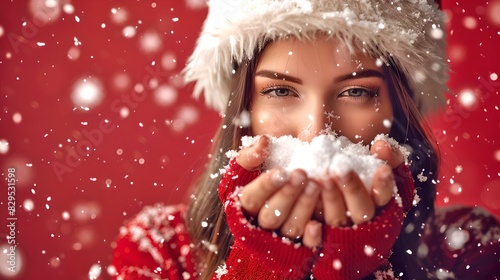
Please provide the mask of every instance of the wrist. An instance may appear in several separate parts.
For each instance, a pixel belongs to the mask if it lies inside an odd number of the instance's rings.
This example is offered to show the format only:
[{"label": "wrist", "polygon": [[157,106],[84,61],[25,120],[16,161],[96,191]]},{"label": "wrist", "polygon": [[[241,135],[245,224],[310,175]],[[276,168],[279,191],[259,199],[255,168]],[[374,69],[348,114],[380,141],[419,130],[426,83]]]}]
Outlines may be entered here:
[{"label": "wrist", "polygon": [[249,183],[259,175],[260,171],[256,170],[248,171],[238,164],[234,157],[230,162],[222,178],[218,188],[219,196],[223,203],[233,194],[238,187],[241,187]]},{"label": "wrist", "polygon": [[358,279],[367,276],[387,261],[391,253],[391,249],[397,238],[402,227],[404,216],[403,208],[399,207],[394,198],[380,211],[380,212],[372,221],[346,228],[338,228],[324,225],[323,234],[324,238],[322,247],[318,259],[314,265],[312,270],[313,274],[316,279]]},{"label": "wrist", "polygon": [[416,193],[415,190],[413,177],[408,164],[402,163],[397,167],[393,169],[394,178],[396,183],[397,189],[396,200],[400,203],[403,208],[404,212],[406,213],[410,210],[413,205]]},{"label": "wrist", "polygon": [[227,223],[234,237],[234,243],[226,263],[227,268],[232,278],[239,279],[249,275],[239,274],[250,269],[250,267],[255,267],[252,272],[252,278],[257,270],[259,275],[267,275],[256,279],[269,279],[269,275],[276,279],[302,279],[308,274],[315,259],[315,252],[311,249],[299,243],[294,243],[288,238],[280,236],[274,232],[263,229],[250,223],[244,213],[240,203],[238,194],[241,188],[237,188],[228,198],[225,205],[225,210]]}]

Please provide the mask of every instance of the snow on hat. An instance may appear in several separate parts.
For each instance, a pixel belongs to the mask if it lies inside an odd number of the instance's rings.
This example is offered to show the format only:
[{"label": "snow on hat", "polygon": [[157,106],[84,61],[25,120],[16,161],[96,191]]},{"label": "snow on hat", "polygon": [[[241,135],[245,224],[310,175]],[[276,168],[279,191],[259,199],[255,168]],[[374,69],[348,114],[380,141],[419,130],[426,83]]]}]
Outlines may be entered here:
[{"label": "snow on hat", "polygon": [[443,104],[446,87],[448,67],[445,56],[444,14],[435,2],[429,4],[427,0],[342,0],[210,0],[208,14],[194,50],[183,71],[186,82],[195,82],[193,95],[198,98],[203,91],[207,106],[224,113],[230,93],[231,79],[234,71],[233,63],[241,64],[245,59],[250,59],[256,50],[261,50],[266,42],[290,36],[294,36],[300,39],[311,38],[318,30],[342,41],[352,50],[362,48],[375,58],[379,58],[386,62],[393,61],[406,74],[414,94],[414,99],[420,111],[424,114]]}]

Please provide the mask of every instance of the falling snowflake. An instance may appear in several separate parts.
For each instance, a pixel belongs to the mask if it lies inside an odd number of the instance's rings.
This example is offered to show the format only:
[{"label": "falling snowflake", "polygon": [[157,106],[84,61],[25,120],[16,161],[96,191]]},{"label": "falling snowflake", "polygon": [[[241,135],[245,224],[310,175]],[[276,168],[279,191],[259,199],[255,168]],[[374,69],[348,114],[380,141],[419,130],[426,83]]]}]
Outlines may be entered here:
[{"label": "falling snowflake", "polygon": [[9,150],[9,142],[5,139],[0,139],[0,154],[6,154]]},{"label": "falling snowflake", "polygon": [[126,38],[131,38],[135,36],[136,34],[136,28],[133,26],[127,26],[122,29],[122,35]]},{"label": "falling snowflake", "polygon": [[455,250],[462,249],[465,244],[469,240],[470,236],[468,231],[459,229],[457,228],[451,228],[446,231],[446,236],[448,241],[447,245],[451,250]]},{"label": "falling snowflake", "polygon": [[340,260],[339,259],[335,259],[332,264],[334,269],[338,271],[339,270],[342,268],[342,264]]},{"label": "falling snowflake", "polygon": [[145,33],[141,36],[140,43],[140,49],[146,53],[152,53],[156,52],[161,48],[162,44],[161,36],[155,31],[149,31]]},{"label": "falling snowflake", "polygon": [[418,180],[421,182],[426,182],[428,178],[428,177],[423,174],[423,171],[417,175]]},{"label": "falling snowflake", "polygon": [[221,279],[222,276],[227,274],[228,272],[227,268],[225,263],[221,265],[220,265],[215,272],[216,274],[217,279]]},{"label": "falling snowflake", "polygon": [[99,105],[104,97],[104,94],[101,82],[96,78],[86,78],[81,80],[74,84],[73,88],[73,92],[71,94],[71,99],[74,105],[81,108],[91,108]]},{"label": "falling snowflake", "polygon": [[100,276],[101,272],[101,266],[99,264],[95,264],[91,266],[88,273],[89,279],[96,279]]},{"label": "falling snowflake", "polygon": [[371,257],[369,256],[373,256],[374,252],[374,248],[373,247],[369,245],[365,245],[364,248],[364,252],[367,256]]}]

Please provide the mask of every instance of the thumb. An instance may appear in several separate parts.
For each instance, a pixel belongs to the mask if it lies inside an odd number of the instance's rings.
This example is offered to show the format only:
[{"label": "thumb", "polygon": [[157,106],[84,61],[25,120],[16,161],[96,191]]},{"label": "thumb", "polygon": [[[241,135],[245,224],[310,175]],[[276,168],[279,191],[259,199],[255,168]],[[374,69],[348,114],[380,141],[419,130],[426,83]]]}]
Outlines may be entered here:
[{"label": "thumb", "polygon": [[378,140],[371,146],[370,150],[371,154],[382,160],[386,161],[389,166],[394,169],[404,162],[404,156],[400,149],[389,143],[384,140]]},{"label": "thumb", "polygon": [[263,135],[258,139],[256,143],[249,147],[244,148],[239,151],[236,161],[240,166],[244,168],[248,171],[258,168],[265,160],[269,154],[268,148],[270,144],[270,140],[267,136]]}]

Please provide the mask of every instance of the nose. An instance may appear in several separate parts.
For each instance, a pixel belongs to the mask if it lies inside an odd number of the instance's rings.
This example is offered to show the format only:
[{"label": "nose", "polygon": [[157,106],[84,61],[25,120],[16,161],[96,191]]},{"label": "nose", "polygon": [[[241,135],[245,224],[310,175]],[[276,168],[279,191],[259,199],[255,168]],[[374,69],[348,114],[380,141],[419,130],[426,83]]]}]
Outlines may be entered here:
[{"label": "nose", "polygon": [[323,102],[316,102],[307,107],[307,108],[304,112],[300,121],[299,120],[300,125],[298,126],[297,137],[303,141],[310,141],[316,136],[322,134],[331,132],[333,129],[333,122],[336,117],[331,109]]}]

